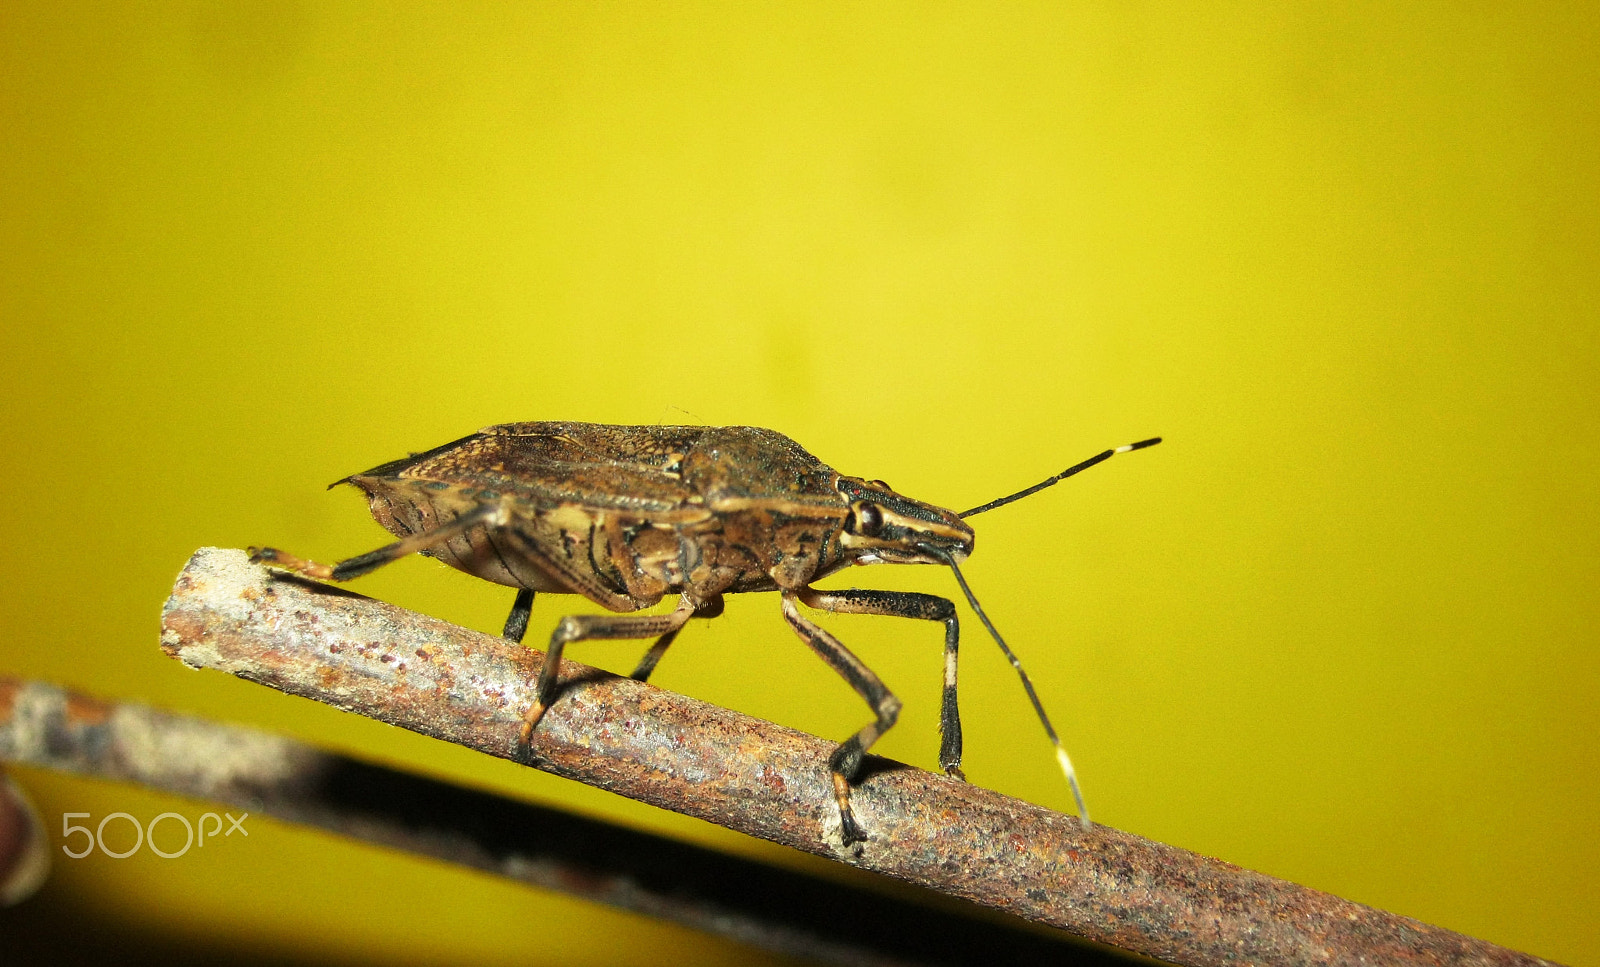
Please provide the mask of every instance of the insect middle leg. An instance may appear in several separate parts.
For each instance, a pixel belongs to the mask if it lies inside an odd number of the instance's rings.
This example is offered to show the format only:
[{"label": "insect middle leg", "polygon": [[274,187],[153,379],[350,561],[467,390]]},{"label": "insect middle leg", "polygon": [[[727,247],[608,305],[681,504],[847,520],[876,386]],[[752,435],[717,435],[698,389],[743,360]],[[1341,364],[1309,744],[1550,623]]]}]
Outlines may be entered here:
[{"label": "insect middle leg", "polygon": [[[662,635],[642,658],[630,676],[635,680],[646,683],[660,659],[676,637],[681,627]],[[717,595],[697,605],[692,617],[706,619],[720,616],[724,610],[724,600],[721,595]]]},{"label": "insect middle leg", "polygon": [[831,634],[800,614],[795,604],[798,593],[785,591],[782,600],[782,610],[786,619],[802,640],[855,689],[874,710],[876,718],[840,745],[830,757],[829,764],[841,821],[841,836],[846,845],[866,839],[850,808],[850,782],[858,775],[865,753],[880,736],[896,723],[902,703],[888,690],[877,676]]},{"label": "insect middle leg", "polygon": [[536,593],[530,588],[519,588],[511,610],[503,627],[502,637],[513,642],[521,643],[525,635]]},{"label": "insect middle leg", "polygon": [[820,591],[807,587],[796,592],[799,599],[809,607],[834,612],[894,616],[941,622],[945,625],[944,668],[940,723],[941,741],[939,757],[940,766],[950,776],[966,779],[960,768],[963,750],[962,733],[957,694],[959,624],[954,604],[947,599],[923,593],[873,590]]},{"label": "insect middle leg", "polygon": [[[511,611],[506,620],[502,634],[505,639],[519,643],[524,639],[535,594],[530,588],[519,589]],[[630,676],[634,680],[646,682],[681,628],[681,626],[660,636],[640,661]],[[718,595],[698,605],[692,617],[709,619],[720,616],[725,609],[722,595]]]},{"label": "insect middle leg", "polygon": [[563,618],[552,634],[535,688],[535,700],[525,713],[518,745],[526,747],[533,731],[555,698],[561,657],[564,647],[574,641],[600,639],[625,639],[659,637],[670,640],[696,612],[696,605],[686,595],[675,610],[665,615],[574,615]]}]

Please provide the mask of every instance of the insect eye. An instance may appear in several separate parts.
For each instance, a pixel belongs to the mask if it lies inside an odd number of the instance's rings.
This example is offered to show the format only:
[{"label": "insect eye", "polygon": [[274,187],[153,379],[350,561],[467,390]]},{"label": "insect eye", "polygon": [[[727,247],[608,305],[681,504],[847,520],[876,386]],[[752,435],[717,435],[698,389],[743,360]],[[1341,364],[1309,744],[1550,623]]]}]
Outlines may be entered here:
[{"label": "insect eye", "polygon": [[850,516],[846,523],[846,529],[853,533],[869,537],[877,536],[883,527],[883,518],[881,510],[874,504],[861,502],[852,506]]},{"label": "insect eye", "polygon": [[892,487],[884,481],[875,479],[876,480],[869,481],[874,485],[886,491],[893,491]]}]

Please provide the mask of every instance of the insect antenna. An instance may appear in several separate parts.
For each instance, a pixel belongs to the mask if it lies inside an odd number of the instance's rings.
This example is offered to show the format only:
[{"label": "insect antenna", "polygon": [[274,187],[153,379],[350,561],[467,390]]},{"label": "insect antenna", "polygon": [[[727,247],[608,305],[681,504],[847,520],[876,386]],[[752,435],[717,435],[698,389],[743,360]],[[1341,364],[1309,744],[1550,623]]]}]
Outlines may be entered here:
[{"label": "insect antenna", "polygon": [[1069,757],[1046,713],[1030,679],[1017,657],[1004,640],[977,600],[952,555],[943,549],[923,543],[922,550],[942,559],[950,568],[973,610],[1018,674],[1022,684],[1055,751],[1057,760],[1071,789],[1080,819],[1085,829],[1093,826]]},{"label": "insect antenna", "polygon": [[1034,485],[1018,492],[989,502],[958,514],[959,518],[967,518],[1010,503],[1042,490],[1108,459],[1117,454],[1146,448],[1162,442],[1162,438],[1156,437],[1115,448],[1106,450]]}]

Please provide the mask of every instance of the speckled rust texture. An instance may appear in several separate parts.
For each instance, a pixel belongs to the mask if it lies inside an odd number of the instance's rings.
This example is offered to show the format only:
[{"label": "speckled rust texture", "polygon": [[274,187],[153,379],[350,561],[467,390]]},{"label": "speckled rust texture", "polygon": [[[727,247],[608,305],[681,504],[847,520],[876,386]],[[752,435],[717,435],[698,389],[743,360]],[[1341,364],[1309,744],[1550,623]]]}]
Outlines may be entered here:
[{"label": "speckled rust texture", "polygon": [[[1154,957],[1182,964],[1539,964],[1535,958],[1103,826],[1084,830],[1076,819],[949,778],[873,758],[852,802],[871,839],[852,848],[841,844],[826,762],[834,743],[570,662],[562,668],[563,693],[533,738],[532,753],[539,768],[809,852],[825,855]],[[270,574],[237,551],[203,549],[189,562],[164,610],[162,647],[192,666],[214,668],[503,758],[516,758],[520,719],[542,656],[535,651],[339,590]]]}]

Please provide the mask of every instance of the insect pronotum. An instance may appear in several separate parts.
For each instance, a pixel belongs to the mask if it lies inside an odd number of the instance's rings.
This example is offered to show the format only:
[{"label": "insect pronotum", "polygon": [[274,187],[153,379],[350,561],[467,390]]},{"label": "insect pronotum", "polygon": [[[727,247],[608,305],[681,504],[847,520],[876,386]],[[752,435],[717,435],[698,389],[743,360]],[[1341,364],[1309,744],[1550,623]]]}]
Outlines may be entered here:
[{"label": "insect pronotum", "polygon": [[[252,560],[319,579],[347,581],[414,552],[431,556],[465,572],[518,590],[502,634],[522,641],[536,591],[579,594],[617,614],[566,616],[554,629],[518,739],[521,752],[557,694],[559,661],[567,643],[591,639],[656,639],[631,676],[644,682],[689,618],[720,615],[724,593],[779,591],[783,615],[795,632],[873,708],[875,719],[838,746],[829,761],[845,844],[867,838],[850,808],[850,789],[867,750],[896,720],[902,704],[857,657],[798,609],[897,616],[941,622],[946,629],[939,764],[949,774],[961,778],[962,740],[957,695],[958,618],[950,599],[916,592],[814,589],[812,583],[853,564],[939,564],[950,568],[969,604],[1016,670],[1050,741],[1086,827],[1090,819],[1070,760],[1020,662],[980,606],[958,567],[974,547],[974,533],[965,519],[1020,499],[1120,453],[1155,445],[1157,437],[1102,452],[1033,486],[958,514],[896,493],[885,482],[841,475],[776,431],[752,427],[621,426],[568,422],[531,422],[493,426],[456,441],[341,479],[366,493],[374,519],[401,540],[333,565],[314,563],[272,548],[251,548]],[[671,594],[679,595],[679,606],[668,614],[636,615]]]}]

